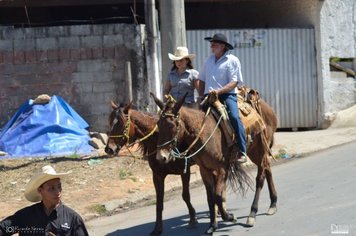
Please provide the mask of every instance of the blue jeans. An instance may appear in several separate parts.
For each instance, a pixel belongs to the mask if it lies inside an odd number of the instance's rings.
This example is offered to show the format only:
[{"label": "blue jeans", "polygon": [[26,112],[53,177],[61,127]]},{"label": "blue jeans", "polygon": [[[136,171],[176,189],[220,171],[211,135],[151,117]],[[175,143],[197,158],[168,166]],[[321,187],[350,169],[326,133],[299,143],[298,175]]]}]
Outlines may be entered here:
[{"label": "blue jeans", "polygon": [[239,114],[237,102],[237,95],[235,94],[224,94],[219,96],[219,101],[224,102],[227,107],[229,118],[236,135],[238,143],[238,148],[239,146],[240,151],[246,154],[246,140],[244,127],[241,121]]}]

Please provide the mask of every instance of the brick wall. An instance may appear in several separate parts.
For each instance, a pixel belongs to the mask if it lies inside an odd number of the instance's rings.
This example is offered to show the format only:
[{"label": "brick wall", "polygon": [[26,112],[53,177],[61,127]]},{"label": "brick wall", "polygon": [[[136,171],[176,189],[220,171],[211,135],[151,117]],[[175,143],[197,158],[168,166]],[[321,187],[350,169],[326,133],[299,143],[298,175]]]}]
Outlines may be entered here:
[{"label": "brick wall", "polygon": [[148,103],[147,81],[144,68],[144,55],[141,44],[140,26],[121,24],[113,24],[111,25],[91,25],[69,26],[14,29],[10,27],[0,28],[0,127],[3,127],[16,111],[20,105],[28,99],[33,99],[41,94],[58,95],[65,99],[90,125],[90,130],[104,132],[108,130],[107,121],[108,114],[111,110],[110,100],[127,102],[125,78],[125,61],[131,61],[131,67],[133,82],[133,90],[136,103],[143,106]]}]

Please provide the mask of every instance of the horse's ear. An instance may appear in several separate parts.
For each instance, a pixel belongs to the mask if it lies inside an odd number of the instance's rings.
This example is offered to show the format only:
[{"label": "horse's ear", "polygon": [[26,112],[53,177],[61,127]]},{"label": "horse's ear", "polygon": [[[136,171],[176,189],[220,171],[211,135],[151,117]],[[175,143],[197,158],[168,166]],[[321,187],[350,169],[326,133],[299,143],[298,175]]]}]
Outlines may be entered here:
[{"label": "horse's ear", "polygon": [[123,111],[125,114],[128,114],[128,111],[131,109],[133,101],[132,99],[124,108]]},{"label": "horse's ear", "polygon": [[162,110],[164,109],[164,103],[151,92],[150,93],[151,97],[153,98],[158,107]]},{"label": "horse's ear", "polygon": [[173,113],[176,114],[178,114],[178,112],[183,104],[187,95],[188,95],[188,92],[186,92],[184,96],[177,101],[174,107]]},{"label": "horse's ear", "polygon": [[112,101],[111,102],[111,106],[114,111],[116,109],[120,106]]}]

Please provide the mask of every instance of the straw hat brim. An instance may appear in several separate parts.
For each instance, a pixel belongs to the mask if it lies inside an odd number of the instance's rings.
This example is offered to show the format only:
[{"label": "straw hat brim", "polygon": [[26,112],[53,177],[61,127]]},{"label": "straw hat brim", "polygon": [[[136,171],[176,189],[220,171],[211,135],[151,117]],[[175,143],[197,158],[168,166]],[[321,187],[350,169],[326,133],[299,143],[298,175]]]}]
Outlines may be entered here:
[{"label": "straw hat brim", "polygon": [[170,60],[175,61],[180,60],[185,58],[194,59],[196,55],[194,54],[190,54],[183,56],[175,56],[174,54],[168,53],[168,56]]},{"label": "straw hat brim", "polygon": [[38,188],[44,183],[48,181],[53,179],[60,178],[64,177],[71,173],[71,171],[69,171],[64,173],[50,174],[45,174],[43,173],[37,176],[32,179],[31,180],[26,187],[25,192],[24,194],[27,200],[31,202],[37,202],[42,200],[41,196],[38,191]]}]

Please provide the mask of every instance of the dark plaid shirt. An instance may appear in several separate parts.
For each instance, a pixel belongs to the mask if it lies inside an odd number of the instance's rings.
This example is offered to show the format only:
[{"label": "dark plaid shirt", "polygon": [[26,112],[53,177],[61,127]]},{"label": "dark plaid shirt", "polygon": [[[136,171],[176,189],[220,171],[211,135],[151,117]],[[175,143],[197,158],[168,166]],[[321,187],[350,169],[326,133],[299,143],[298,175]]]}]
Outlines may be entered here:
[{"label": "dark plaid shirt", "polygon": [[75,235],[80,236],[87,236],[88,234],[87,230],[81,217],[75,211],[61,203],[57,208],[53,210],[51,214],[47,216],[42,202],[30,206],[22,209],[18,211],[13,215],[8,217],[0,222],[0,235],[11,235],[19,232],[19,236],[36,235],[51,235],[50,233],[59,236]]}]

